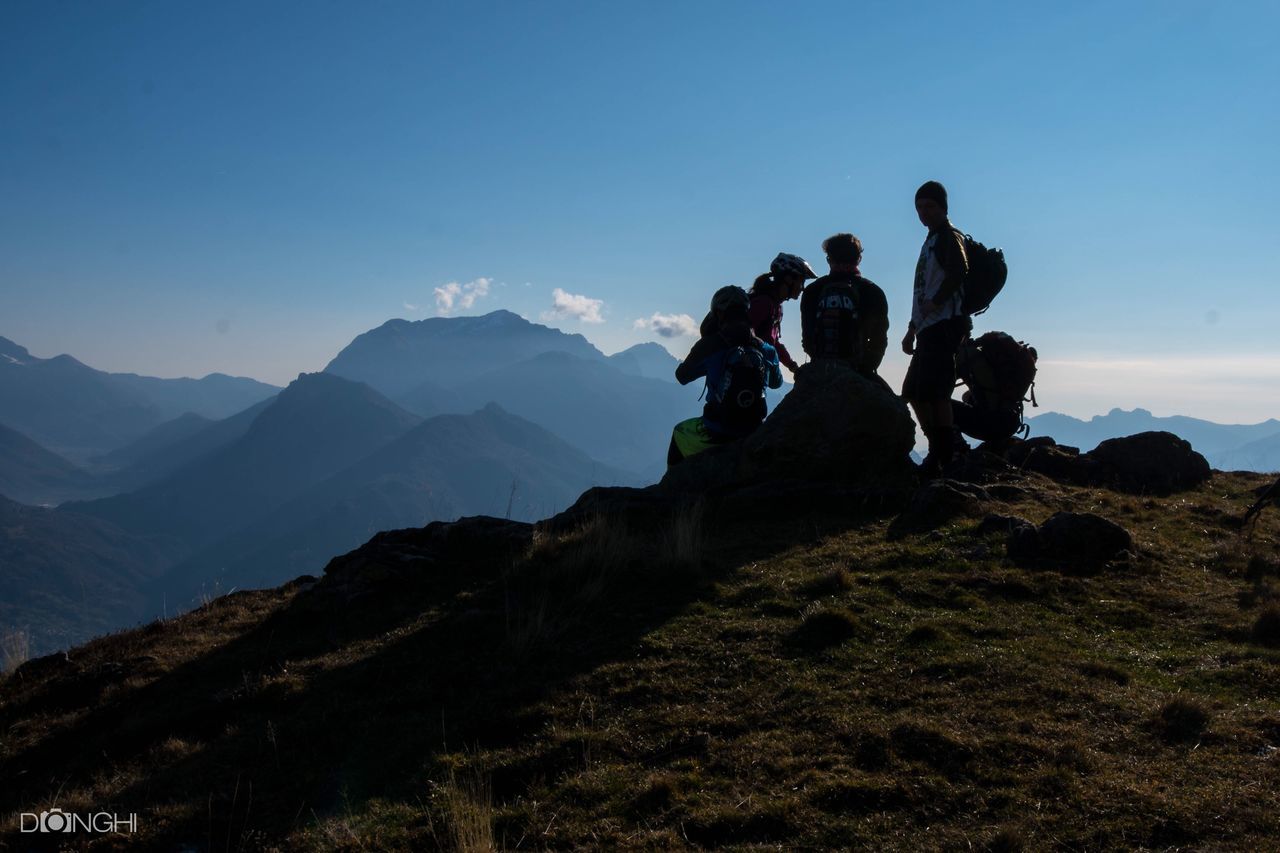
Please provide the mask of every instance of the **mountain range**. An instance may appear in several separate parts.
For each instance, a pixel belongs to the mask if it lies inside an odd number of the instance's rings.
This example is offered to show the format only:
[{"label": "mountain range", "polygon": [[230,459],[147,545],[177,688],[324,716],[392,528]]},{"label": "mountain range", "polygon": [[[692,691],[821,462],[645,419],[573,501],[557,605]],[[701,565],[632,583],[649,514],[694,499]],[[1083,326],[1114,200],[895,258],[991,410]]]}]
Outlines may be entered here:
[{"label": "mountain range", "polygon": [[0,336],[0,423],[20,432],[46,448],[77,462],[120,448],[166,422],[190,412],[211,419],[222,419],[275,394],[280,389],[251,379],[212,374],[200,379],[166,379],[98,371],[65,354],[48,359],[34,357],[23,347]]},{"label": "mountain range", "polygon": [[1149,431],[1168,431],[1186,440],[1215,467],[1224,470],[1246,470],[1264,472],[1280,470],[1280,420],[1272,419],[1255,424],[1222,424],[1185,416],[1155,416],[1150,411],[1139,408],[1128,411],[1115,408],[1105,415],[1095,416],[1087,421],[1054,412],[1028,418],[1031,434],[1052,436],[1058,443],[1077,447],[1084,451],[1091,450],[1104,440]]},{"label": "mountain range", "polygon": [[[499,311],[479,317],[392,320],[355,338],[320,373],[302,374],[285,389],[215,374],[202,380],[166,380],[97,371],[66,355],[42,360],[0,337],[0,487],[7,524],[0,528],[0,587],[7,596],[0,623],[32,627],[36,649],[48,649],[164,612],[173,612],[217,591],[276,584],[292,576],[317,572],[328,558],[357,546],[378,531],[480,513],[525,521],[552,515],[592,485],[642,485],[661,477],[671,425],[700,411],[699,386],[681,387],[672,380],[677,360],[659,344],[647,343],[607,356],[585,339]],[[1280,420],[1240,426],[1119,409],[1087,421],[1051,412],[1029,419],[1033,432],[1087,450],[1109,437],[1166,429],[1187,438],[1219,468],[1280,469]]]}]

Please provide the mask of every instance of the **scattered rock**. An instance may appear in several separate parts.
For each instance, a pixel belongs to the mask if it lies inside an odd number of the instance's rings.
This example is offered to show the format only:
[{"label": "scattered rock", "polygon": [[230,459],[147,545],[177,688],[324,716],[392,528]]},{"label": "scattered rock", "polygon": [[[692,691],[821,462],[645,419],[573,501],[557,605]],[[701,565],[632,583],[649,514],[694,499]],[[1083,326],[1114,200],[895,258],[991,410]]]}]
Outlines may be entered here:
[{"label": "scattered rock", "polygon": [[982,536],[997,533],[1007,535],[1013,533],[1015,529],[1034,526],[1029,521],[1020,517],[995,514],[990,514],[982,519],[975,531],[975,535]]},{"label": "scattered rock", "polygon": [[13,677],[20,679],[44,680],[54,676],[79,671],[79,667],[71,660],[66,652],[58,652],[49,655],[33,658],[23,663],[14,670]]},{"label": "scattered rock", "polygon": [[994,453],[979,449],[974,449],[963,455],[948,467],[947,474],[948,478],[966,482],[986,485],[1016,474],[1016,469],[1003,457]]},{"label": "scattered rock", "polygon": [[1087,571],[1100,569],[1109,563],[1125,557],[1133,550],[1132,536],[1120,525],[1095,514],[1060,512],[1053,516],[1037,529],[1028,525],[1012,529],[1008,542],[1008,554],[1015,562],[1026,563],[1039,562]]},{"label": "scattered rock", "polygon": [[906,508],[890,526],[889,534],[892,539],[909,533],[932,531],[949,520],[959,517],[976,517],[983,514],[983,503],[991,498],[981,487],[953,480],[934,480],[921,487],[912,495]]},{"label": "scattered rock", "polygon": [[1193,449],[1190,443],[1169,432],[1146,432],[1105,441],[1087,455],[1097,464],[1095,483],[1130,492],[1163,494],[1196,487],[1209,479],[1211,470],[1205,458]]},{"label": "scattered rock", "polygon": [[472,516],[453,522],[434,522],[424,527],[380,532],[355,551],[335,558],[325,567],[323,580],[311,590],[351,596],[388,583],[392,584],[447,568],[465,571],[476,576],[495,576],[532,543],[534,528],[531,524],[483,516]]}]

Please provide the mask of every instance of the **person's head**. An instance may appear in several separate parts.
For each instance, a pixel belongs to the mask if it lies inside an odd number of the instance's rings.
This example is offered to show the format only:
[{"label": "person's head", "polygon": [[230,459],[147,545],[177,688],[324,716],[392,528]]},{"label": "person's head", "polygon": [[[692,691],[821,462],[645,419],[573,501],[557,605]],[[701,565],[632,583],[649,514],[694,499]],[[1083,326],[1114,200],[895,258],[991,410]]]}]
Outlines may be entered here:
[{"label": "person's head", "polygon": [[737,286],[725,286],[716,291],[712,298],[710,308],[711,312],[716,318],[721,326],[740,320],[746,323],[748,315],[750,299],[745,290]]},{"label": "person's head", "polygon": [[915,205],[918,216],[922,224],[932,230],[945,224],[948,218],[948,205],[947,192],[944,186],[936,181],[927,181],[917,191],[915,198]]},{"label": "person's head", "polygon": [[796,255],[785,253],[779,253],[771,263],[771,274],[778,287],[776,297],[780,302],[799,297],[803,289],[804,283],[807,279],[819,277],[804,259]]},{"label": "person's head", "polygon": [[856,270],[863,253],[861,241],[851,233],[842,232],[828,237],[822,244],[822,249],[826,255],[828,264],[833,272],[852,272]]}]

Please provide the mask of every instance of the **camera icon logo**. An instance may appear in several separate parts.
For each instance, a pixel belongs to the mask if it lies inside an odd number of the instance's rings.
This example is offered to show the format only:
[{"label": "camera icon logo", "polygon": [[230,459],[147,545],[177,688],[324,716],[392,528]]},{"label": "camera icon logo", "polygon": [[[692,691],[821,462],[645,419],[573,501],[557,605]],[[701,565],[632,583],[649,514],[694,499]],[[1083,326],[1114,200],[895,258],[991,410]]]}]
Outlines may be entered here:
[{"label": "camera icon logo", "polygon": [[60,808],[55,807],[40,813],[38,823],[40,832],[70,832],[73,828],[73,822],[71,816],[63,812]]}]

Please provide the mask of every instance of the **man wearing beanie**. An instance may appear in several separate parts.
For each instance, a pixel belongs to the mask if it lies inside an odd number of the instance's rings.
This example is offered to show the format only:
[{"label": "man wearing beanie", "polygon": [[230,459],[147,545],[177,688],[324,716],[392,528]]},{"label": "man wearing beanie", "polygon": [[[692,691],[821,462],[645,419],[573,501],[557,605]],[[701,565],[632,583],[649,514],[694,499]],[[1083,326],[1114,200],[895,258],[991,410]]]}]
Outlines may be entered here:
[{"label": "man wearing beanie", "polygon": [[951,397],[956,381],[955,357],[960,346],[971,330],[972,322],[962,311],[962,288],[968,269],[962,236],[949,222],[947,192],[940,182],[928,181],[917,190],[915,204],[919,219],[928,230],[915,270],[911,319],[902,343],[903,351],[912,357],[903,385],[903,396],[909,403],[928,442],[928,451],[922,471],[927,477],[937,476],[951,459],[954,447]]}]

